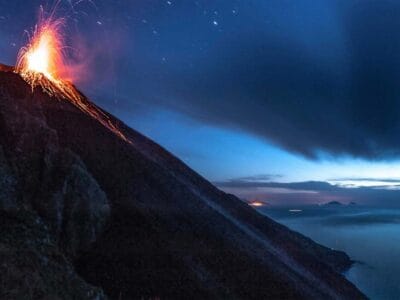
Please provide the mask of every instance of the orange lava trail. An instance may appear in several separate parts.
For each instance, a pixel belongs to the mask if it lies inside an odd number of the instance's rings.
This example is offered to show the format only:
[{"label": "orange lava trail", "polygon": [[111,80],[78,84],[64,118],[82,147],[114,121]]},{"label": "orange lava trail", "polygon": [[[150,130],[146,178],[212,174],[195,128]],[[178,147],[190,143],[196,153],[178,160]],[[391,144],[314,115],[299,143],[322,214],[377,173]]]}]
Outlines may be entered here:
[{"label": "orange lava trail", "polygon": [[67,77],[72,77],[71,70],[67,63],[65,51],[65,45],[62,30],[65,22],[63,18],[54,19],[52,14],[48,19],[44,18],[44,12],[42,7],[39,21],[34,30],[27,46],[22,48],[19,52],[15,72],[21,75],[24,80],[31,85],[32,89],[39,87],[50,96],[69,101],[82,111],[95,119],[126,142],[132,143],[114,123],[110,119],[104,112],[89,103],[85,97],[81,95]]}]

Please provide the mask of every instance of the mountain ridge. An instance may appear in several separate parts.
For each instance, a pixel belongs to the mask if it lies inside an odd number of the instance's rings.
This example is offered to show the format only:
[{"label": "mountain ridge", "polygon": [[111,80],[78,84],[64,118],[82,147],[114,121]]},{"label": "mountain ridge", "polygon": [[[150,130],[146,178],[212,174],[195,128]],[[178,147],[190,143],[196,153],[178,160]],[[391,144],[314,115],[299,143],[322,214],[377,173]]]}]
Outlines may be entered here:
[{"label": "mountain ridge", "polygon": [[[59,251],[75,275],[73,291],[95,297],[116,299],[165,298],[203,298],[257,299],[261,297],[293,299],[364,299],[363,295],[339,273],[351,266],[351,261],[346,254],[323,247],[258,213],[252,208],[235,197],[219,190],[167,151],[84,98],[87,104],[101,110],[129,138],[129,144],[69,102],[47,95],[37,86],[34,90],[9,68],[0,66],[0,187],[4,186],[0,195],[0,206],[6,215],[24,210],[46,227],[54,251]],[[74,299],[66,292],[56,296],[62,299]],[[14,226],[21,228],[17,221]]]}]

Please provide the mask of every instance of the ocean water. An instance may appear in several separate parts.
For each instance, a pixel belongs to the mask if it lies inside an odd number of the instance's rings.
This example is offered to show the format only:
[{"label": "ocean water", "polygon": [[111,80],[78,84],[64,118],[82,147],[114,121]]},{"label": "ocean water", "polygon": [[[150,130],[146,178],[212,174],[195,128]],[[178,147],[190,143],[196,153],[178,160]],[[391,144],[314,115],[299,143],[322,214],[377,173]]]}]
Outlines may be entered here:
[{"label": "ocean water", "polygon": [[331,248],[344,251],[356,262],[350,270],[345,273],[346,277],[371,299],[400,299],[400,209],[386,209],[358,206],[306,206],[302,207],[279,208],[263,207],[258,210],[264,214],[296,231],[300,232],[321,244]]}]

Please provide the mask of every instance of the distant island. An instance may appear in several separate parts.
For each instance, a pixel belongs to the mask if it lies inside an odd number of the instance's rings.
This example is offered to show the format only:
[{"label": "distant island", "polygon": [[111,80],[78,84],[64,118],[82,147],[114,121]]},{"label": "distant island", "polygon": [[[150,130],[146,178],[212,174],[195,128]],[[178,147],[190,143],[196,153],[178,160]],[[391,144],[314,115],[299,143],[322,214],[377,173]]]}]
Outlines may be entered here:
[{"label": "distant island", "polygon": [[321,205],[325,206],[343,206],[343,203],[342,203],[338,201],[331,201],[329,202],[328,202],[324,204]]},{"label": "distant island", "polygon": [[326,203],[321,204],[321,206],[326,206],[330,207],[337,206],[335,207],[344,206],[353,206],[357,205],[357,203],[352,201],[347,204],[341,203],[343,202],[335,201],[331,201]]}]

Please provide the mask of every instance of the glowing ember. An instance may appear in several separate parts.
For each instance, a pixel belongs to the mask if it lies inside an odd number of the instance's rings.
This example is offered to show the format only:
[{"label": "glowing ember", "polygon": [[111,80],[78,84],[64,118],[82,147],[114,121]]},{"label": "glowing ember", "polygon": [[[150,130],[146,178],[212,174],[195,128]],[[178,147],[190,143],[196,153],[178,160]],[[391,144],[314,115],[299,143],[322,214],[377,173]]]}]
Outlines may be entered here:
[{"label": "glowing ember", "polygon": [[130,142],[128,138],[112,123],[108,115],[91,103],[80,93],[76,89],[70,81],[72,77],[72,68],[68,65],[65,53],[66,46],[64,40],[62,32],[65,23],[63,18],[54,19],[54,11],[49,18],[44,18],[44,11],[41,6],[39,21],[34,30],[27,46],[22,48],[19,53],[15,71],[22,76],[25,81],[30,84],[32,88],[41,87],[43,91],[60,100],[67,100],[84,112],[94,118],[125,141]]}]

